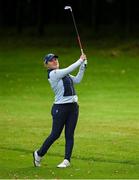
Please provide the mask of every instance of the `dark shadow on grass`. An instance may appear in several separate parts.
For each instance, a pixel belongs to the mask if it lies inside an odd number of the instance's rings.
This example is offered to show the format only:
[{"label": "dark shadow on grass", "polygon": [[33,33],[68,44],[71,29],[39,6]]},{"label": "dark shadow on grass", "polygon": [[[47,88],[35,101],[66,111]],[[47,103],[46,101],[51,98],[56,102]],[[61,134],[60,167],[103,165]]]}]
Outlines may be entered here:
[{"label": "dark shadow on grass", "polygon": [[5,150],[14,151],[26,153],[32,153],[32,150],[19,148],[14,148],[2,147],[0,146],[1,151],[2,149]]},{"label": "dark shadow on grass", "polygon": [[[72,159],[81,160],[91,162],[95,162],[110,163],[117,163],[124,164],[135,165],[139,165],[139,162],[135,162],[128,160],[119,160],[115,159],[117,160],[110,159],[106,159],[91,157],[85,157],[77,156],[79,157],[75,156],[72,156]],[[26,149],[20,148],[14,148],[0,147],[1,151],[3,148],[3,150],[14,151],[21,152],[29,154],[33,153],[33,150]],[[59,153],[50,153],[49,151],[48,155],[51,156],[61,157],[64,158],[62,157],[64,156]]]}]

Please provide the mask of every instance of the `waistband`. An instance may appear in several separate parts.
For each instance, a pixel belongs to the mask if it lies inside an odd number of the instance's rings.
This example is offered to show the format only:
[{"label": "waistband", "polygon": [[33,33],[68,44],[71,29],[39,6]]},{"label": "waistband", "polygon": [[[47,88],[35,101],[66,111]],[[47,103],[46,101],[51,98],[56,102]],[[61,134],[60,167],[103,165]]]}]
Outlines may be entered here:
[{"label": "waistband", "polygon": [[64,106],[69,105],[78,105],[78,103],[76,102],[70,102],[72,103],[68,103],[56,104],[55,103],[52,105],[66,105]]}]

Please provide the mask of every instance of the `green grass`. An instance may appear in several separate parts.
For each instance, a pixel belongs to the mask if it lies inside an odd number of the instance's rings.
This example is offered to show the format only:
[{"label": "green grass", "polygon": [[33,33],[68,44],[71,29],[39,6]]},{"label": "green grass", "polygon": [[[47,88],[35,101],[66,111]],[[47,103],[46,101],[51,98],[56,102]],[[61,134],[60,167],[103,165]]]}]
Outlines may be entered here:
[{"label": "green grass", "polygon": [[63,179],[67,179],[88,178],[92,179],[103,178],[128,179],[139,178],[139,85],[139,57],[137,40],[126,42],[119,41],[115,42],[111,41],[97,41],[88,43],[87,52],[89,64],[82,83],[76,86],[76,91],[78,92],[80,109],[80,114],[75,136],[75,143],[71,167],[66,169],[57,169],[56,166],[63,158],[64,150],[64,134],[62,134],[59,140],[52,146],[47,155],[43,159],[41,168],[34,168],[32,162],[32,151],[40,146],[51,130],[51,117],[50,112],[53,100],[53,94],[47,81],[47,76],[42,64],[41,58],[48,52],[52,52],[57,53],[60,57],[60,64],[64,67],[71,64],[79,55],[79,51],[75,44],[72,48],[70,40],[61,44],[54,40],[55,47],[50,40],[47,41],[36,39],[33,42],[29,39],[24,39],[24,41],[11,39],[7,41],[2,40],[0,46],[0,178],[7,178],[38,179],[42,178]]}]

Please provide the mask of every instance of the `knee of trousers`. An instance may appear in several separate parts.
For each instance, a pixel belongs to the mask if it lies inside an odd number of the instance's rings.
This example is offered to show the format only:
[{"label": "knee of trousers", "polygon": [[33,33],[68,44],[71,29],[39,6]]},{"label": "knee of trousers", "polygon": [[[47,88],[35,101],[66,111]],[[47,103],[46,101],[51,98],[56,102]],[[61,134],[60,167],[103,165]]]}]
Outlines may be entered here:
[{"label": "knee of trousers", "polygon": [[74,136],[72,135],[67,135],[65,136],[66,140],[70,140],[68,141],[73,140],[74,140]]},{"label": "knee of trousers", "polygon": [[60,134],[58,133],[51,133],[50,136],[51,139],[55,140],[59,138],[60,136]]}]

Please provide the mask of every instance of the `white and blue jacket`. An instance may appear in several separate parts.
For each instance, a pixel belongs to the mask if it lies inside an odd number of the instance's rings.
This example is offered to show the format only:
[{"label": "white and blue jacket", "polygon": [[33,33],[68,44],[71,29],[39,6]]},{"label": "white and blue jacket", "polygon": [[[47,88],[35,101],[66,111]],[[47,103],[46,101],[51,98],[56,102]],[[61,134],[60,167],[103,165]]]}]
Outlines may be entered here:
[{"label": "white and blue jacket", "polygon": [[[63,69],[54,69],[56,70],[50,69],[48,71],[48,81],[49,81],[52,88],[55,94],[55,99],[54,104],[60,104],[73,103],[78,101],[78,96],[77,96],[74,88],[74,84],[80,83],[83,77],[85,69],[85,65],[83,60],[81,58],[74,63],[68,67]],[[70,73],[75,70],[75,69],[80,66],[78,74],[75,76],[70,75],[69,73]]]}]

